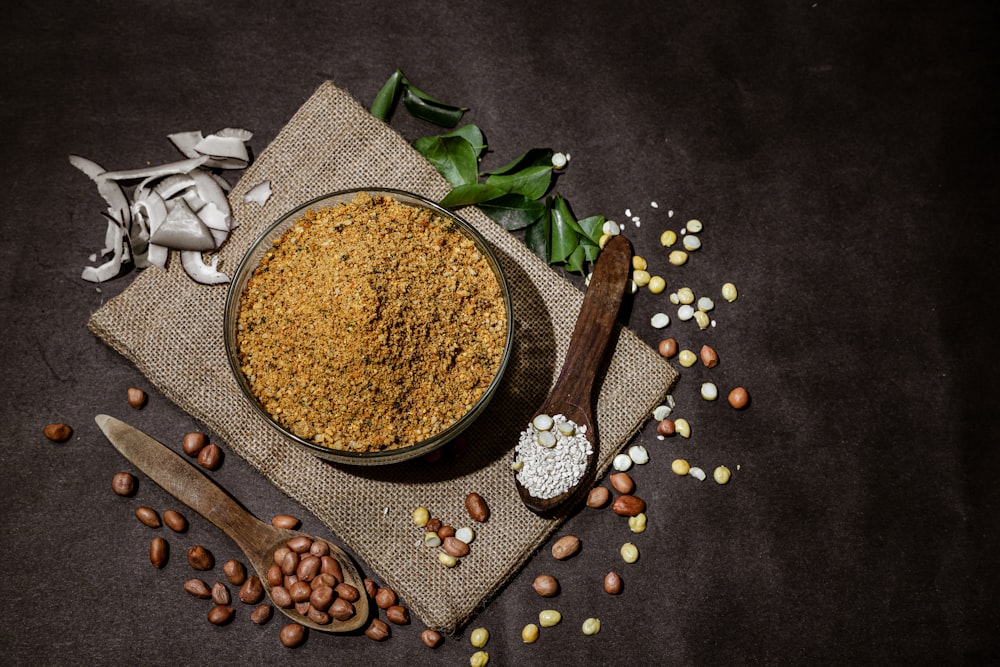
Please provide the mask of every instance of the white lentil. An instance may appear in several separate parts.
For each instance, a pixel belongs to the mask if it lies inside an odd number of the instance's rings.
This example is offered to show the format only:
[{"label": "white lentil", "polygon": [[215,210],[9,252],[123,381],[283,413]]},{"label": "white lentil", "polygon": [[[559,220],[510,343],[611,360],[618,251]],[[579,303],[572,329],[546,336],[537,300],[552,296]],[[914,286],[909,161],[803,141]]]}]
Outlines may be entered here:
[{"label": "white lentil", "polygon": [[602,231],[613,236],[619,235],[621,233],[621,229],[617,222],[610,220],[606,220],[602,227]]},{"label": "white lentil", "polygon": [[675,429],[675,433],[680,436],[684,438],[690,438],[691,434],[691,428],[689,422],[685,419],[681,418],[681,419],[674,420]]},{"label": "white lentil", "polygon": [[669,325],[670,319],[668,315],[664,313],[660,312],[653,315],[651,319],[651,325],[655,328],[660,329],[665,327]]},{"label": "white lentil", "polygon": [[[539,431],[531,424],[522,432],[515,451],[516,461],[523,464],[516,476],[518,481],[534,498],[547,499],[560,495],[575,486],[585,472],[588,458],[593,452],[593,448],[586,434],[586,427],[574,423],[562,415],[551,416],[556,431]],[[539,446],[541,435],[552,439],[551,447]],[[567,425],[572,424],[572,431]]]},{"label": "white lentil", "polygon": [[706,473],[699,467],[691,467],[688,472],[689,475],[699,480],[700,481],[704,481],[706,478]]},{"label": "white lentil", "polygon": [[692,252],[697,250],[701,248],[701,241],[695,234],[690,234],[684,237],[683,243],[683,247],[688,251]]},{"label": "white lentil", "polygon": [[655,201],[651,201],[649,205],[653,208],[658,208],[658,203]]},{"label": "white lentil", "polygon": [[726,301],[731,303],[737,299],[738,294],[736,286],[732,282],[728,282],[722,285],[721,293],[723,297]]},{"label": "white lentil", "polygon": [[701,386],[700,392],[703,399],[710,401],[715,401],[718,397],[718,390],[716,385],[711,382],[704,382]]},{"label": "white lentil", "polygon": [[647,451],[642,445],[634,445],[628,449],[628,457],[637,465],[643,465],[649,462],[649,456]]},{"label": "white lentil", "polygon": [[470,544],[475,538],[475,531],[470,527],[465,526],[456,530],[454,537],[463,543]]},{"label": "white lentil", "polygon": [[677,290],[677,297],[678,303],[683,304],[690,304],[694,303],[695,297],[694,293],[692,289],[688,287],[683,287]]},{"label": "white lentil", "polygon": [[711,321],[707,314],[703,311],[699,310],[693,313],[693,316],[700,329],[704,330],[709,326]]},{"label": "white lentil", "polygon": [[671,218],[674,216],[674,212],[673,210],[669,210],[668,213],[668,217]]},{"label": "white lentil", "polygon": [[667,418],[672,413],[672,408],[668,405],[659,405],[654,409],[653,414],[653,418],[657,421],[661,421]]},{"label": "white lentil", "polygon": [[714,303],[712,299],[706,296],[698,298],[697,305],[698,310],[705,312],[711,311],[714,307]]},{"label": "white lentil", "polygon": [[695,233],[701,232],[703,228],[703,225],[701,221],[696,219],[692,219],[687,222],[685,228],[688,232]]},{"label": "white lentil", "polygon": [[688,256],[685,251],[678,250],[674,250],[669,254],[668,259],[669,263],[675,266],[680,266],[686,263]]},{"label": "white lentil", "polygon": [[627,454],[618,454],[613,460],[613,467],[616,471],[623,472],[628,470],[632,467],[633,461]]},{"label": "white lentil", "polygon": [[552,417],[546,414],[539,414],[533,419],[532,424],[537,431],[550,431],[555,423]]},{"label": "white lentil", "polygon": [[695,310],[691,305],[687,304],[683,304],[678,308],[677,315],[678,319],[682,321],[686,321],[690,320],[694,316]]}]

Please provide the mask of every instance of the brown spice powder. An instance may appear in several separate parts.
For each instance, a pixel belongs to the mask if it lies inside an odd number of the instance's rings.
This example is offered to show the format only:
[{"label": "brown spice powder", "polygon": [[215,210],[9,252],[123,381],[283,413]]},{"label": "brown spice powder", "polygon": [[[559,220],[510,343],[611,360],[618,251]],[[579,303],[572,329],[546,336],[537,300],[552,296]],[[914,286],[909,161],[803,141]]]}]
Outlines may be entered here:
[{"label": "brown spice powder", "polygon": [[495,274],[472,240],[453,223],[425,209],[361,193],[353,201],[308,212],[275,241],[248,282],[240,302],[237,342],[241,366],[254,395],[277,422],[299,437],[327,447],[355,451],[373,451],[405,447],[435,435],[462,417],[479,400],[499,369],[506,337],[506,306]]}]

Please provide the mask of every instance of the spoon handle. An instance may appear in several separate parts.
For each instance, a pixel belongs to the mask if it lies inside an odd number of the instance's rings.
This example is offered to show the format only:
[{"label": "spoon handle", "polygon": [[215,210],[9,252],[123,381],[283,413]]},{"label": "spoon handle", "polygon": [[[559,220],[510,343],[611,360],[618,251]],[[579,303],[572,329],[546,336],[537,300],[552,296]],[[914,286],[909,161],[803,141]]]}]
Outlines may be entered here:
[{"label": "spoon handle", "polygon": [[633,250],[631,243],[623,235],[613,236],[600,253],[571,338],[562,370],[547,401],[555,404],[566,403],[574,405],[589,415],[591,398],[595,379],[611,336],[630,275]]},{"label": "spoon handle", "polygon": [[252,515],[216,484],[169,448],[141,431],[115,418],[102,414],[95,417],[96,422],[116,449],[140,470],[170,494],[193,509],[228,535],[245,551],[254,551],[267,546],[268,541],[275,541],[271,528]]}]

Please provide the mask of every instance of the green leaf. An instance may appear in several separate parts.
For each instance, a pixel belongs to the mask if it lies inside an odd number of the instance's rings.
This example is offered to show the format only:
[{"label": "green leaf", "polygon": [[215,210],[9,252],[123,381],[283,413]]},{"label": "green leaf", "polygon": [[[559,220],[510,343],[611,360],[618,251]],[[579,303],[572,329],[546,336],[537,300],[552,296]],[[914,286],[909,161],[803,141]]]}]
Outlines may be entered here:
[{"label": "green leaf", "polygon": [[550,187],[552,179],[552,166],[532,166],[512,173],[499,175],[494,174],[487,177],[486,183],[509,192],[523,195],[531,199],[538,199],[544,196]]},{"label": "green leaf", "polygon": [[453,187],[478,182],[478,163],[476,153],[472,146],[465,138],[458,136],[431,136],[418,139],[412,144],[421,154],[425,156]]},{"label": "green leaf", "polygon": [[527,227],[525,234],[524,241],[530,250],[546,264],[550,264],[550,247],[551,225],[551,217],[549,207],[546,206],[542,216],[538,220]]},{"label": "green leaf", "polygon": [[466,183],[455,187],[438,203],[442,206],[451,209],[470,205],[479,204],[486,201],[500,197],[505,194],[503,191],[491,186],[480,183]]},{"label": "green leaf", "polygon": [[405,77],[400,69],[396,69],[377,94],[372,104],[370,112],[374,116],[384,121],[388,121],[397,105],[405,81]]},{"label": "green leaf", "polygon": [[599,244],[601,236],[603,235],[603,226],[606,218],[602,215],[596,215],[577,221],[577,225],[584,236],[595,244]]},{"label": "green leaf", "polygon": [[499,197],[479,203],[480,208],[492,219],[509,231],[525,228],[541,217],[545,212],[545,205],[539,201],[526,198],[522,195],[512,194],[506,194]]},{"label": "green leaf", "polygon": [[582,248],[584,252],[584,259],[591,263],[595,262],[601,250],[599,246],[583,241],[582,240],[578,248]]},{"label": "green leaf", "polygon": [[565,199],[558,195],[554,198],[551,208],[552,213],[551,242],[551,259],[552,263],[565,262],[579,245],[580,235],[576,228],[576,222]]},{"label": "green leaf", "polygon": [[499,175],[508,174],[515,171],[519,171],[529,167],[538,166],[552,166],[551,162],[553,151],[548,148],[536,148],[528,151],[509,163],[500,168],[486,173],[493,175]]},{"label": "green leaf", "polygon": [[566,270],[583,274],[583,265],[585,257],[584,246],[577,246],[573,252],[566,259],[564,265]]},{"label": "green leaf", "polygon": [[418,91],[413,86],[408,85],[403,92],[402,99],[404,105],[413,116],[440,126],[450,128],[458,124],[467,108],[444,104]]},{"label": "green leaf", "polygon": [[455,136],[461,137],[467,140],[473,148],[478,158],[487,146],[483,132],[474,124],[469,124],[457,128],[445,134],[441,135],[446,137]]}]

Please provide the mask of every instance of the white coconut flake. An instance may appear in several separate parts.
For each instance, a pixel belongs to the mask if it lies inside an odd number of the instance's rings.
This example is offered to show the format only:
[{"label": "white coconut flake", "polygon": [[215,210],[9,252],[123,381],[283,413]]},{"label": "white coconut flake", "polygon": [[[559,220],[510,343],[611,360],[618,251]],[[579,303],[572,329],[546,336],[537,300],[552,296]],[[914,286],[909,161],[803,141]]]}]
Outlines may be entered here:
[{"label": "white coconut flake", "polygon": [[[112,255],[109,260],[97,267],[87,266],[81,276],[91,282],[102,282],[118,275],[129,261],[138,269],[153,266],[165,268],[168,250],[180,250],[183,267],[195,281],[206,284],[218,284],[230,281],[227,275],[216,271],[218,256],[206,263],[200,254],[217,250],[235,226],[226,196],[228,183],[209,169],[242,169],[249,163],[249,155],[245,144],[253,135],[245,130],[226,128],[206,137],[199,131],[172,134],[168,138],[186,159],[136,169],[110,171],[83,157],[71,155],[70,162],[93,180],[109,207],[105,215],[109,224],[101,256]],[[138,181],[129,200],[120,183]]]},{"label": "white coconut flake", "polygon": [[245,195],[243,201],[256,203],[262,206],[266,204],[272,193],[270,181],[264,181],[251,188]]}]

